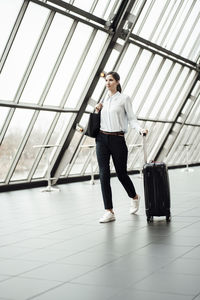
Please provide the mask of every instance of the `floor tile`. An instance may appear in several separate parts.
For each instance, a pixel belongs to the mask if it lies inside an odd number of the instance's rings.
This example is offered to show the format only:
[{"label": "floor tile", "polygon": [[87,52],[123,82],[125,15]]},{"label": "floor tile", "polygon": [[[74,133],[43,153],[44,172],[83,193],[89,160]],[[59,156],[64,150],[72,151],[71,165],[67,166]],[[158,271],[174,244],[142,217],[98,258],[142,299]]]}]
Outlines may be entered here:
[{"label": "floor tile", "polygon": [[200,235],[199,237],[189,236],[180,236],[177,231],[177,233],[172,234],[166,237],[155,237],[153,241],[155,245],[157,243],[160,244],[179,246],[186,246],[194,247],[199,245],[200,243]]},{"label": "floor tile", "polygon": [[32,249],[28,249],[14,246],[13,245],[9,245],[9,246],[0,247],[0,259],[3,258],[13,258],[19,255],[23,255],[24,254],[29,253],[33,250]]},{"label": "floor tile", "polygon": [[177,258],[189,252],[193,247],[185,246],[180,247],[178,246],[169,245],[157,244],[152,243],[134,252],[139,255],[149,256],[166,257],[173,258]]},{"label": "floor tile", "polygon": [[153,274],[142,280],[138,283],[136,283],[134,287],[141,290],[148,291],[167,293],[176,294],[189,295],[194,296],[200,293],[200,286],[199,284],[200,280],[200,276],[191,275],[185,274],[170,273],[166,272],[157,272]]},{"label": "floor tile", "polygon": [[60,259],[66,258],[67,254],[65,250],[66,249],[58,250],[52,250],[47,248],[45,249],[37,249],[28,253],[19,255],[16,257],[19,258],[21,260],[25,260],[41,262],[45,263],[50,262],[54,262]]},{"label": "floor tile", "polygon": [[174,259],[166,257],[161,257],[153,256],[151,257],[138,255],[134,253],[132,253],[128,255],[125,255],[116,260],[112,262],[110,262],[109,266],[112,267],[112,268],[114,272],[118,272],[121,270],[125,271],[128,270],[132,270],[132,272],[140,270],[143,271],[148,271],[148,273],[150,273],[154,272],[167,265],[174,261]]},{"label": "floor tile", "polygon": [[200,261],[200,245],[199,245],[195,247],[192,247],[194,248],[190,250],[192,251],[187,252],[184,256],[184,258],[188,258],[199,259]]},{"label": "floor tile", "polygon": [[71,280],[94,269],[94,267],[85,266],[68,264],[60,264],[52,263],[35,269],[31,271],[27,272],[22,275],[23,276],[30,278],[44,279],[49,280],[53,280],[57,281],[64,282]]},{"label": "floor tile", "polygon": [[75,300],[102,300],[102,299],[106,300],[108,299],[118,291],[118,288],[114,288],[102,287],[86,285],[75,284],[67,283],[50,291],[39,296],[34,298],[34,300],[56,300],[54,299],[64,300],[68,299]]},{"label": "floor tile", "polygon": [[151,274],[152,273],[147,270],[137,270],[137,272],[135,272],[134,266],[128,269],[116,269],[114,265],[109,264],[95,270],[86,274],[87,275],[80,276],[74,280],[70,281],[73,283],[87,284],[92,285],[109,287],[113,287],[126,288],[130,285],[136,282],[145,278],[146,276]]},{"label": "floor tile", "polygon": [[187,259],[182,257],[166,265],[161,268],[161,271],[168,272],[185,274],[196,275],[200,276],[200,259]]},{"label": "floor tile", "polygon": [[200,294],[198,295],[194,298],[192,299],[196,300],[200,300]]},{"label": "floor tile", "polygon": [[31,238],[33,239],[28,239],[15,243],[14,246],[29,248],[34,249],[39,249],[48,247],[55,244],[57,242],[50,239],[40,238]]},{"label": "floor tile", "polygon": [[10,276],[8,276],[0,275],[0,282],[6,280],[10,278]]},{"label": "floor tile", "polygon": [[3,275],[10,275],[15,276],[23,273],[33,269],[42,265],[43,264],[39,262],[23,261],[25,260],[15,259],[0,259],[0,274]]},{"label": "floor tile", "polygon": [[187,296],[180,294],[181,295],[166,293],[162,293],[139,291],[134,289],[130,290],[131,289],[126,289],[126,290],[120,293],[110,297],[108,300],[134,300],[132,299],[141,300],[173,300],[192,300],[193,296]]},{"label": "floor tile", "polygon": [[94,251],[93,248],[90,250],[83,251],[77,254],[72,255],[65,258],[57,261],[59,263],[67,264],[71,264],[87,266],[99,267],[99,266],[112,262],[112,261],[117,259],[119,256],[114,254],[115,253],[101,251],[97,251],[95,247]]},{"label": "floor tile", "polygon": [[2,297],[14,300],[25,300],[31,297],[38,295],[38,294],[49,290],[57,286],[61,283],[58,282],[42,280],[23,278],[15,277],[6,281],[0,282],[0,286],[1,296]]}]

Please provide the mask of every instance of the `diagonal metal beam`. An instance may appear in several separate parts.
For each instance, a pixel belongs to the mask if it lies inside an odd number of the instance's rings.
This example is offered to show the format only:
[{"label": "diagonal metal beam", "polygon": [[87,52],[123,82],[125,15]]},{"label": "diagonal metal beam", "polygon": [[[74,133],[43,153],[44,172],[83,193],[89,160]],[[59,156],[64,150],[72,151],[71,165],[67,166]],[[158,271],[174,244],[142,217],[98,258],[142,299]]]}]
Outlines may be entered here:
[{"label": "diagonal metal beam", "polygon": [[[50,3],[54,4],[58,7],[63,8],[67,11],[70,11],[81,16],[85,18],[96,22],[102,25],[105,25],[105,20],[94,15],[79,8],[75,6],[61,0],[47,0],[46,3],[46,4]],[[37,0],[37,3],[42,2],[41,0]],[[35,0],[34,2],[36,2]]]},{"label": "diagonal metal beam", "polygon": [[69,146],[75,132],[76,128],[76,124],[80,122],[82,116],[87,106],[89,100],[94,90],[99,79],[99,75],[104,68],[110,56],[114,46],[123,29],[126,19],[132,8],[136,0],[124,0],[121,4],[116,15],[111,24],[110,29],[112,29],[113,33],[110,37],[103,56],[101,60],[98,62],[97,67],[95,74],[92,74],[90,81],[89,79],[90,84],[88,88],[85,96],[78,113],[75,117],[72,125],[67,136],[63,146],[60,151],[55,162],[51,172],[52,177],[56,178],[53,183],[55,184],[63,170],[66,163],[64,154]]},{"label": "diagonal metal beam", "polygon": [[[133,43],[135,42],[133,41],[139,41],[138,45],[142,47],[142,45],[143,44],[144,45],[148,46],[150,51],[154,50],[154,49],[158,51],[157,53],[161,55],[163,54],[167,54],[168,57],[169,55],[169,59],[172,58],[174,58],[177,62],[181,63],[180,62],[186,63],[185,64],[190,67],[196,68],[197,65],[195,61],[190,60],[167,49],[154,43],[139,36],[134,34],[131,34],[130,37],[131,38]],[[143,43],[142,44],[139,44],[139,43]]]}]

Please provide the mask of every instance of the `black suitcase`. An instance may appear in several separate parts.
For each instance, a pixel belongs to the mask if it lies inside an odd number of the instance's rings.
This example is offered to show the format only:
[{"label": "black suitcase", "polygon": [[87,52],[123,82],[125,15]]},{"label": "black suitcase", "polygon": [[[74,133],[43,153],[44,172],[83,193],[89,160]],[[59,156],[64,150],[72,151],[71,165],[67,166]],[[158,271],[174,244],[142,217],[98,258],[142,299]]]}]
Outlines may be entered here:
[{"label": "black suitcase", "polygon": [[[166,216],[166,221],[169,222],[171,213],[170,212],[170,186],[169,181],[168,170],[166,164],[162,162],[152,162],[150,163],[144,163],[143,170],[144,192],[145,200],[145,207],[147,219],[147,222],[152,222],[154,216]],[[145,162],[147,157],[146,152],[146,141],[144,136],[144,154]]]}]

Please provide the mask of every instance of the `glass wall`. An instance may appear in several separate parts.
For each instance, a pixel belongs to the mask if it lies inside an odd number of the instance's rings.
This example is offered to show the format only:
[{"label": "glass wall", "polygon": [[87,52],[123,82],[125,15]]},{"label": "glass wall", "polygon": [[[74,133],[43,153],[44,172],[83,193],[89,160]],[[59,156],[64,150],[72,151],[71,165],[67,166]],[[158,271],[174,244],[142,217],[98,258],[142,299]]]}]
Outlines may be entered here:
[{"label": "glass wall", "polygon": [[[98,169],[95,152],[95,140],[84,135],[77,126],[85,129],[87,125],[88,113],[93,111],[94,107],[102,97],[106,96],[104,78],[100,77],[100,73],[115,70],[120,73],[123,92],[131,97],[133,109],[142,127],[148,128],[149,132],[147,139],[148,160],[162,159],[170,166],[185,166],[185,150],[190,151],[190,164],[199,164],[199,127],[199,106],[200,96],[199,69],[200,37],[198,29],[200,25],[200,6],[198,1],[162,1],[158,0],[116,1],[89,0],[85,1],[50,1],[35,0],[29,1],[15,0],[0,1],[0,24],[3,29],[0,44],[0,163],[2,167],[0,171],[0,186],[46,180],[48,164],[55,183],[60,179],[89,175],[92,169],[98,175]],[[143,164],[142,145],[142,138],[135,130],[129,130],[126,136],[129,152],[128,171],[140,170]],[[112,172],[116,171],[111,163]]]}]

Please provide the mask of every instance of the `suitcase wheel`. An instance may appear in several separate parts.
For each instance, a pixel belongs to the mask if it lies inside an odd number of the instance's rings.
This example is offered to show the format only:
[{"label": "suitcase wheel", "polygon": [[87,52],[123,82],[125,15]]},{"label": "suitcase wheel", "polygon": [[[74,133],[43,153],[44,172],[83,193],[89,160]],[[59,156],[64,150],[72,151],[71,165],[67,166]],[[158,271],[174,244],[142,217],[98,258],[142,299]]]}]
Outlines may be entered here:
[{"label": "suitcase wheel", "polygon": [[171,220],[170,214],[169,216],[166,216],[166,222],[170,222]]},{"label": "suitcase wheel", "polygon": [[153,222],[153,216],[147,216],[147,222],[149,223]]}]

